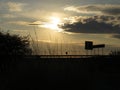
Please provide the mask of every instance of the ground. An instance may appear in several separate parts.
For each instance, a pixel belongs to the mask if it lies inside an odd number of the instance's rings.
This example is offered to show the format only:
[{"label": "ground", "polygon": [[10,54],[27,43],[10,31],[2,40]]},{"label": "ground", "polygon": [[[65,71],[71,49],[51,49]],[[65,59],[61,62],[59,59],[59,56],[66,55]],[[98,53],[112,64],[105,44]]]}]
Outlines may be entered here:
[{"label": "ground", "polygon": [[46,89],[44,88],[54,89],[52,88],[59,89],[71,89],[92,90],[118,90],[120,89],[119,85],[120,77],[120,58],[118,57],[107,58],[103,57],[89,58],[58,58],[60,59],[54,58],[47,58],[42,59],[38,57],[34,58],[27,58],[21,59],[17,61],[15,67],[14,65],[14,70],[9,69],[9,71],[3,72],[1,72],[1,77],[0,82],[1,86],[1,90],[11,90],[9,89],[16,90],[25,90],[29,89],[30,90],[34,90],[43,88]]}]

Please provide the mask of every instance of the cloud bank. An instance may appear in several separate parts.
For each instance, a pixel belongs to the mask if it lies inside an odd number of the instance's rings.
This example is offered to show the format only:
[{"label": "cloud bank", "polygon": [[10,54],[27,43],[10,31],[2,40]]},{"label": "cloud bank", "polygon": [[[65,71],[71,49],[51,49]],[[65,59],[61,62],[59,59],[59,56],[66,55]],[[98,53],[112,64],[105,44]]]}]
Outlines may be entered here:
[{"label": "cloud bank", "polygon": [[120,17],[108,16],[91,16],[93,17],[81,18],[77,19],[79,18],[77,18],[76,22],[70,23],[69,22],[65,23],[61,26],[59,26],[67,32],[79,33],[83,33],[98,34],[120,34],[120,21],[119,23]]},{"label": "cloud bank", "polygon": [[98,4],[92,5],[92,4],[90,5],[85,5],[77,6],[73,6],[65,7],[64,10],[67,11],[72,12],[76,12],[78,16],[72,16],[72,20],[71,18],[67,19],[67,23],[66,21],[63,26],[59,26],[62,28],[67,32],[77,33],[81,33],[98,34],[119,34],[117,35],[113,35],[114,38],[119,38],[120,30],[120,5],[118,4]]},{"label": "cloud bank", "polygon": [[96,4],[98,5],[85,5],[76,7],[74,6],[70,6],[63,9],[66,11],[71,11],[84,14],[95,14],[100,15],[101,14],[102,15],[106,15],[104,14],[109,15],[120,15],[120,5],[110,5],[106,4],[104,5],[100,5]]}]

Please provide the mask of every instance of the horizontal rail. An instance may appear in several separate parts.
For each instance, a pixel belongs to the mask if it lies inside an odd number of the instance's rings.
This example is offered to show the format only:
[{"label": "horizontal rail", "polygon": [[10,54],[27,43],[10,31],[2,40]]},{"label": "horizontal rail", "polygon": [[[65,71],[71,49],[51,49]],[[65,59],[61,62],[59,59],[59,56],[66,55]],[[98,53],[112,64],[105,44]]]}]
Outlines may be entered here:
[{"label": "horizontal rail", "polygon": [[[108,55],[31,55],[33,56],[28,56],[26,57],[31,57],[44,58],[84,58],[97,57],[103,57],[108,58],[112,56]],[[117,56],[114,57],[120,57],[120,56],[115,55]]]}]

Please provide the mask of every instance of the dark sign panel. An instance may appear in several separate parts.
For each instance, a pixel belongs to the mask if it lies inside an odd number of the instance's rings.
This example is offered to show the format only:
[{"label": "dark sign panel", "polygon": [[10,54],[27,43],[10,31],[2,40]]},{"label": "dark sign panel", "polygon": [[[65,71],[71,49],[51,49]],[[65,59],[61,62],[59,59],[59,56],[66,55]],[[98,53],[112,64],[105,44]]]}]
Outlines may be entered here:
[{"label": "dark sign panel", "polygon": [[104,48],[105,46],[105,44],[101,44],[97,45],[93,45],[93,48]]},{"label": "dark sign panel", "polygon": [[92,50],[93,48],[93,42],[91,41],[85,41],[85,49],[88,50]]}]

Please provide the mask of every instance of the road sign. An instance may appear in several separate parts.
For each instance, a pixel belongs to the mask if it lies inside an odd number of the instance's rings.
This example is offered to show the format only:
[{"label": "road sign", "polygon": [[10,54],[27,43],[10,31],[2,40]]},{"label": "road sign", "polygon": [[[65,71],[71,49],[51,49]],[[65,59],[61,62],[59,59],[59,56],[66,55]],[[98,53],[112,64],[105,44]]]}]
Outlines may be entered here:
[{"label": "road sign", "polygon": [[91,41],[85,41],[85,49],[88,50],[92,50],[93,48],[93,42]]}]

